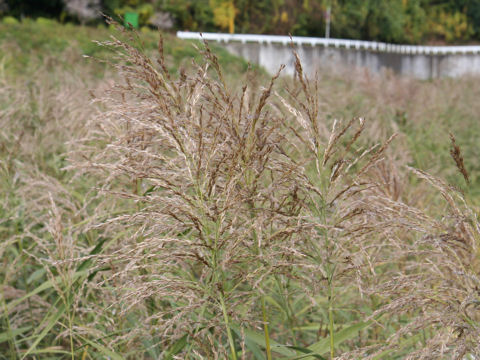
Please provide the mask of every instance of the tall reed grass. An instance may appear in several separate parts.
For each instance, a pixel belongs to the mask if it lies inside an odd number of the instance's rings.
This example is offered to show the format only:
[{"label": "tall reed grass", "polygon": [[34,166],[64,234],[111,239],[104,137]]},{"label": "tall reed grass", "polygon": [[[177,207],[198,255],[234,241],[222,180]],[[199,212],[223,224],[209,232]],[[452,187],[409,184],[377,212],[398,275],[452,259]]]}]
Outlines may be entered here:
[{"label": "tall reed grass", "polygon": [[[89,107],[73,108],[58,118],[61,126],[76,126],[60,144],[67,153],[55,172],[40,164],[36,169],[21,167],[28,160],[9,156],[12,143],[3,150],[2,168],[9,172],[3,179],[17,179],[8,186],[14,198],[2,197],[6,209],[0,230],[5,239],[0,248],[11,270],[2,271],[0,348],[8,358],[54,358],[171,359],[414,359],[465,358],[479,355],[478,307],[478,265],[479,225],[474,208],[459,190],[434,176],[406,164],[412,159],[401,149],[406,139],[362,116],[344,120],[328,117],[322,81],[306,78],[297,56],[295,81],[280,78],[282,69],[262,87],[254,71],[232,83],[207,43],[198,47],[205,61],[175,73],[170,72],[160,39],[157,59],[150,58],[131,44],[137,41],[133,33],[130,43],[114,39],[101,43],[120,57],[112,63],[112,82],[98,86]],[[468,162],[452,134],[451,154],[464,180],[468,180]],[[77,111],[88,111],[88,121],[75,123]],[[29,148],[17,141],[23,152]],[[35,157],[35,150],[24,154]]]}]

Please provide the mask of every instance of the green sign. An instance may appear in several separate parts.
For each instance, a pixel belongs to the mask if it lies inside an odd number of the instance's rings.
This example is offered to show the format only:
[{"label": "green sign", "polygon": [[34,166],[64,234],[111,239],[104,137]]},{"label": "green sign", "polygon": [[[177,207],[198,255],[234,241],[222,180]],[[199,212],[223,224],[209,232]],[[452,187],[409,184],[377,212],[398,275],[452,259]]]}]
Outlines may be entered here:
[{"label": "green sign", "polygon": [[125,27],[130,28],[130,27],[137,28],[139,27],[139,17],[138,13],[130,12],[126,12],[124,18],[124,23]]}]

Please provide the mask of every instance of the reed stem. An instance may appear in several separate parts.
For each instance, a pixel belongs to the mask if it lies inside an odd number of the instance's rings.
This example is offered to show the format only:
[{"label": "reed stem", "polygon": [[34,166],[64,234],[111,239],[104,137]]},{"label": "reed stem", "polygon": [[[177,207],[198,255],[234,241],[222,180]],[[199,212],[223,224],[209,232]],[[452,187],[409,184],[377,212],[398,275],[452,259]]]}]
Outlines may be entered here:
[{"label": "reed stem", "polygon": [[221,305],[225,323],[227,334],[228,339],[232,355],[232,360],[237,360],[237,357],[233,339],[231,332],[228,315],[225,303],[223,296],[223,294],[220,294],[219,298]]}]

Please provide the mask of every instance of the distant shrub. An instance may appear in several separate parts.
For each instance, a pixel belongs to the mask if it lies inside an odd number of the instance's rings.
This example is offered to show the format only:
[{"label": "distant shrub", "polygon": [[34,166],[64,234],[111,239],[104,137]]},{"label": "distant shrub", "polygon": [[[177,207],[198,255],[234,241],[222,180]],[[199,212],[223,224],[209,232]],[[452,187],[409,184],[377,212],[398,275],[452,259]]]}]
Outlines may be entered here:
[{"label": "distant shrub", "polygon": [[2,21],[5,24],[11,25],[14,24],[18,24],[19,22],[16,18],[9,16],[7,16],[3,18]]},{"label": "distant shrub", "polygon": [[58,23],[54,20],[47,18],[42,17],[38,17],[36,20],[36,21],[39,25],[46,26],[53,26],[57,24]]}]

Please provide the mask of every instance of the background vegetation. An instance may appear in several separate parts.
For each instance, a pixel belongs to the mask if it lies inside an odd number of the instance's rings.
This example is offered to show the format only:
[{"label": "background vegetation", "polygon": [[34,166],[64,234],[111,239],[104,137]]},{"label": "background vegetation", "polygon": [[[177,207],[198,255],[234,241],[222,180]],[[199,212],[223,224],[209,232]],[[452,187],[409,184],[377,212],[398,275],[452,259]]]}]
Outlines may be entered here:
[{"label": "background vegetation", "polygon": [[393,0],[389,1],[373,0],[186,0],[87,0],[27,1],[3,0],[0,3],[0,15],[14,17],[18,19],[25,17],[47,17],[62,21],[75,21],[83,23],[98,23],[102,12],[114,17],[122,16],[129,11],[136,11],[140,16],[140,25],[145,26],[163,26],[168,28],[195,31],[228,31],[242,33],[277,34],[290,34],[304,36],[325,36],[325,16],[327,8],[331,8],[331,37],[382,41],[398,43],[456,43],[475,42],[480,40],[480,3],[476,0]]}]

